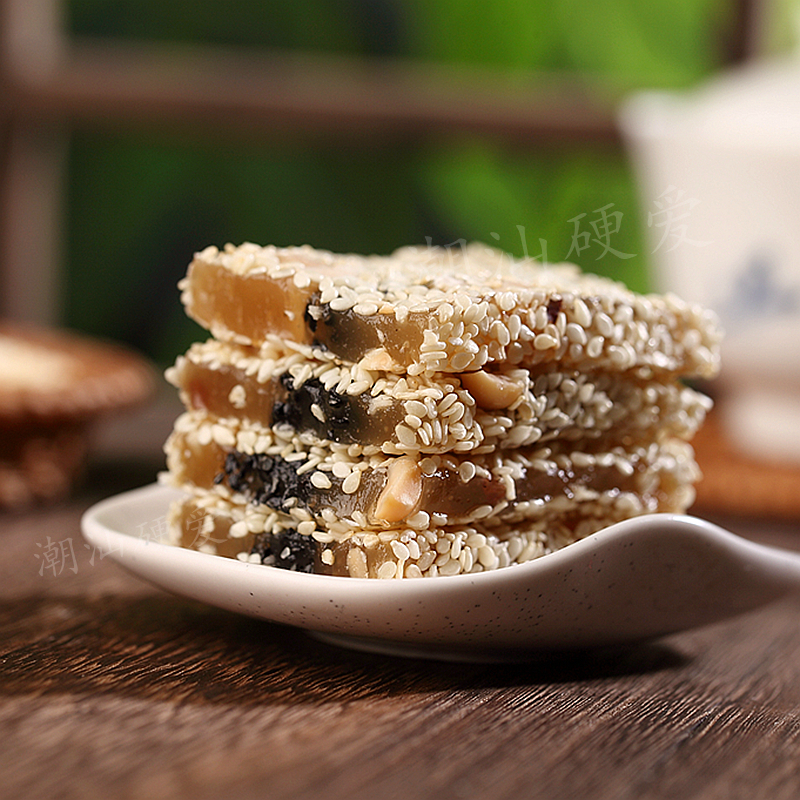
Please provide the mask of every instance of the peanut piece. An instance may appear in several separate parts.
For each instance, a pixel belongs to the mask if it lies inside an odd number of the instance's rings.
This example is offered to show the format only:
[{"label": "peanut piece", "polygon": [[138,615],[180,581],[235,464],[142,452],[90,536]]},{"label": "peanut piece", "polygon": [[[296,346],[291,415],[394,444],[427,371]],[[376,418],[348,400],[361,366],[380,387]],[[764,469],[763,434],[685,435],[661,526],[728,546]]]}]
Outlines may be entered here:
[{"label": "peanut piece", "polygon": [[367,370],[375,371],[398,372],[402,371],[402,366],[398,364],[394,358],[389,354],[385,348],[374,348],[367,353],[359,362],[359,366]]},{"label": "peanut piece", "polygon": [[387,479],[383,489],[377,500],[374,513],[376,518],[389,522],[400,522],[416,510],[422,494],[422,473],[417,463],[410,457],[404,456],[394,460],[388,470]]},{"label": "peanut piece", "polygon": [[506,377],[483,371],[462,373],[459,377],[463,387],[474,397],[477,406],[485,410],[498,410],[507,408],[519,398],[523,390],[522,386]]}]

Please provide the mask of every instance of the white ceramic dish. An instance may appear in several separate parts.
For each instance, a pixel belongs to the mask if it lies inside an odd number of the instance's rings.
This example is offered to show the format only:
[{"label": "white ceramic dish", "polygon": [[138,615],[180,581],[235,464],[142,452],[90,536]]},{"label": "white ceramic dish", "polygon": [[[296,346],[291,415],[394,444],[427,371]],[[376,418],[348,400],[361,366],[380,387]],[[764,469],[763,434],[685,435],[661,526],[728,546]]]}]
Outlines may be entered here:
[{"label": "white ceramic dish", "polygon": [[131,572],[171,592],[242,614],[304,628],[323,638],[351,647],[441,658],[502,659],[544,650],[594,647],[636,642],[718,621],[759,607],[800,588],[800,555],[764,547],[742,539],[707,522],[687,516],[658,515],[636,518],[613,526],[553,554],[525,564],[477,575],[384,581],[301,574],[173,547],[155,541],[175,491],[155,484],[102,501],[87,511],[82,522],[85,539]]}]

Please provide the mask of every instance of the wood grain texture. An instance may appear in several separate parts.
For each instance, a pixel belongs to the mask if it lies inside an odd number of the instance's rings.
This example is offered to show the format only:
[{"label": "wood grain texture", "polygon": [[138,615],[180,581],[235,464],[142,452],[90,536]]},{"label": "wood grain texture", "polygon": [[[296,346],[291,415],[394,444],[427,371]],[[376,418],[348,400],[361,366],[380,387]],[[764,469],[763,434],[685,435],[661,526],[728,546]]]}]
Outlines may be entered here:
[{"label": "wood grain texture", "polygon": [[[161,593],[84,550],[78,532],[79,513],[96,497],[87,495],[60,507],[0,518],[0,797],[127,798],[328,798],[406,797],[469,798],[794,798],[800,795],[800,602],[790,601],[724,624],[630,649],[545,657],[534,663],[497,665],[445,664],[354,653],[328,646],[296,630],[233,615]],[[55,541],[73,540],[77,568],[53,575],[36,557],[47,534]],[[723,520],[740,530],[783,545],[800,547],[794,526]]]}]

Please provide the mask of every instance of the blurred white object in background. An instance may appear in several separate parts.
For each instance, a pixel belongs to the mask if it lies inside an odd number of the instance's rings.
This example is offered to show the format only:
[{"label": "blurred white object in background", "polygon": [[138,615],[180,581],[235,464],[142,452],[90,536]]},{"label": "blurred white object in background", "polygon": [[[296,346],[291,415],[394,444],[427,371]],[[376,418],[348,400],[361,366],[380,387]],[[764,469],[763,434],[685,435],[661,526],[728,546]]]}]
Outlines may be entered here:
[{"label": "blurred white object in background", "polygon": [[745,451],[763,457],[800,461],[800,60],[757,64],[722,76],[693,94],[644,93],[632,98],[622,109],[621,122],[637,174],[651,263],[657,288],[709,306],[720,314],[725,330],[720,407],[731,439]]}]

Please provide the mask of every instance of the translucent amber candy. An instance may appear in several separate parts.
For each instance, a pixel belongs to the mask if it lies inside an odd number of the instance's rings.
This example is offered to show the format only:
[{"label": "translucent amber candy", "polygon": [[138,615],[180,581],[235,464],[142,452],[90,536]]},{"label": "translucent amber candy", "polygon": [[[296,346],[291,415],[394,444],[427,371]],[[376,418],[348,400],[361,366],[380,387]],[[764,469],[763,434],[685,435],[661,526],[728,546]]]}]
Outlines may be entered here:
[{"label": "translucent amber candy", "polygon": [[693,437],[711,403],[706,397],[675,382],[644,381],[629,375],[578,372],[547,367],[535,371],[513,368],[468,373],[410,377],[369,370],[268,347],[257,349],[212,341],[192,346],[168,373],[187,408],[221,417],[255,422],[264,427],[284,423],[301,432],[309,431],[321,439],[396,454],[487,451],[496,447],[521,447],[558,438],[573,441],[603,438],[618,443],[644,441],[663,436]]},{"label": "translucent amber candy", "polygon": [[[311,377],[299,384],[289,370],[293,359],[282,359],[271,369],[258,371],[258,357],[255,352],[235,351],[216,342],[195,346],[168,371],[168,378],[179,388],[181,398],[187,409],[207,412],[218,417],[253,421],[266,428],[276,424],[289,424],[297,431],[310,431],[320,438],[342,443],[379,447],[394,438],[395,428],[406,417],[405,404],[400,400],[384,395],[378,401],[367,390],[355,395],[337,392],[335,388],[327,390],[317,377]],[[319,371],[327,363],[309,362]],[[220,350],[226,350],[227,360],[219,361]]]},{"label": "translucent amber candy", "polygon": [[245,274],[233,272],[215,264],[197,258],[192,264],[183,287],[183,298],[188,314],[220,339],[238,341],[248,344],[261,344],[272,334],[302,344],[318,344],[329,349],[344,360],[359,361],[368,351],[384,347],[391,360],[399,366],[413,363],[422,343],[426,314],[410,313],[402,324],[388,308],[384,313],[364,316],[349,310],[338,312],[326,305],[316,305],[317,287],[298,288],[291,277],[275,278],[264,272]]},{"label": "translucent amber candy", "polygon": [[274,335],[302,344],[318,344],[350,363],[367,358],[395,370],[413,374],[473,371],[490,362],[531,365],[558,362],[565,366],[620,371],[640,369],[662,373],[711,377],[718,371],[720,330],[715,316],[672,297],[640,296],[609,280],[583,274],[569,266],[546,269],[533,263],[516,262],[506,269],[496,254],[486,258],[479,247],[459,261],[433,248],[427,254],[409,250],[393,257],[368,259],[330,254],[305,248],[261,248],[245,245],[222,252],[210,247],[195,258],[182,285],[186,312],[220,339],[259,345]]},{"label": "translucent amber candy", "polygon": [[278,445],[272,453],[245,454],[188,430],[174,432],[166,448],[170,482],[191,490],[215,491],[224,496],[239,495],[244,501],[296,515],[299,520],[314,519],[323,527],[335,529],[350,520],[364,528],[378,528],[401,524],[424,526],[432,520],[440,525],[481,521],[488,523],[542,516],[549,507],[563,511],[602,496],[625,499],[632,514],[648,511],[683,511],[693,497],[690,484],[698,477],[690,446],[679,440],[627,450],[619,448],[593,455],[578,453],[549,456],[547,451],[509,450],[470,459],[439,456],[416,459],[407,456],[348,461],[339,455],[313,469],[306,469],[307,453],[289,453]]}]

